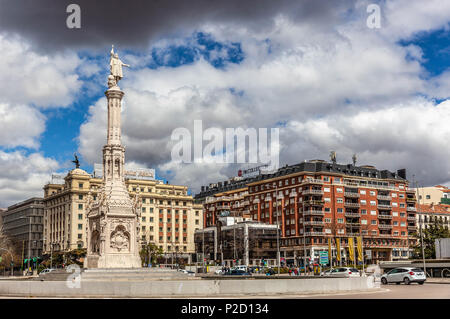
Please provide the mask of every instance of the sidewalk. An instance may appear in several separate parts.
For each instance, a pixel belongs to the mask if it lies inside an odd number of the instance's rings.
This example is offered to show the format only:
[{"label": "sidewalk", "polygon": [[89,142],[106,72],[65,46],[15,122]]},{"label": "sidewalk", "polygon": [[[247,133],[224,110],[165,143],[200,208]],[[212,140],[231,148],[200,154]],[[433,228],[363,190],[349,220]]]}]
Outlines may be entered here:
[{"label": "sidewalk", "polygon": [[450,284],[450,278],[431,278],[427,277],[426,282],[426,283],[439,284]]}]

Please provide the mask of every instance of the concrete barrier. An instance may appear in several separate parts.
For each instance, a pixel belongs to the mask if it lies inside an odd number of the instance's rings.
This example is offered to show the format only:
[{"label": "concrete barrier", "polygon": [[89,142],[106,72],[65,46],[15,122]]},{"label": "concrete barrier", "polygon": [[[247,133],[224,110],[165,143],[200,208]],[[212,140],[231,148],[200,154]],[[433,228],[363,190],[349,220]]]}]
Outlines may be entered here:
[{"label": "concrete barrier", "polygon": [[261,279],[221,280],[182,280],[160,281],[103,281],[81,281],[79,288],[69,288],[66,281],[50,281],[46,282],[32,281],[1,281],[0,286],[0,295],[7,296],[50,297],[104,297],[108,298],[115,297],[125,298],[130,297],[148,297],[152,298],[167,297],[210,297],[225,296],[258,295],[266,296],[271,295],[286,294],[328,293],[335,292],[368,291],[376,288],[372,277],[362,277],[360,278],[325,278],[292,280],[286,279],[267,280]]}]

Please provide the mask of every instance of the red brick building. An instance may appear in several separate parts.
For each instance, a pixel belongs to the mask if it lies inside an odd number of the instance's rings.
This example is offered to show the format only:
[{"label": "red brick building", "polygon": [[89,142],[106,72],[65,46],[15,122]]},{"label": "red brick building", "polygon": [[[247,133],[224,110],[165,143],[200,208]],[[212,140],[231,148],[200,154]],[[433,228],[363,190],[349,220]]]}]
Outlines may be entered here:
[{"label": "red brick building", "polygon": [[362,237],[367,263],[382,260],[397,260],[407,258],[415,240],[410,236],[416,231],[416,200],[414,191],[409,189],[405,170],[400,170],[395,173],[369,166],[342,165],[319,160],[315,160],[281,168],[276,173],[260,175],[249,178],[203,188],[196,198],[204,203],[205,213],[205,226],[214,225],[216,216],[224,210],[234,211],[231,205],[239,205],[240,212],[249,214],[252,219],[265,223],[274,224],[279,223],[281,231],[281,255],[287,263],[300,264],[306,249],[306,257],[314,259],[319,258],[319,251],[328,250],[328,237],[332,242],[333,257],[336,257],[336,238],[340,239],[343,262],[348,261],[348,237]]}]

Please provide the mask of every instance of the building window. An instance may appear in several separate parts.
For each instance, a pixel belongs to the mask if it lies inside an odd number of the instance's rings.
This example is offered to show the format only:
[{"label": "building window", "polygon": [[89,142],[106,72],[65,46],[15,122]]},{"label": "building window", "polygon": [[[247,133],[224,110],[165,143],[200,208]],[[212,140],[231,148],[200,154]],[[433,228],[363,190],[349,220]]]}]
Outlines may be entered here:
[{"label": "building window", "polygon": [[360,204],[362,205],[366,205],[366,200],[360,200]]},{"label": "building window", "polygon": [[142,212],[145,213],[146,211],[146,207],[142,207]]},{"label": "building window", "polygon": [[199,211],[195,211],[195,216],[199,216]]},{"label": "building window", "polygon": [[83,224],[78,224],[78,230],[82,230],[83,228]]},{"label": "building window", "polygon": [[343,223],[344,222],[343,218],[338,218],[337,221],[339,223]]},{"label": "building window", "polygon": [[78,234],[78,239],[82,239],[82,234]]},{"label": "building window", "polygon": [[[337,203],[343,203],[343,198],[337,198]],[[327,202],[326,199],[325,197],[325,202]],[[329,201],[328,202],[331,200],[328,198]]]},{"label": "building window", "polygon": [[79,183],[79,188],[83,188],[83,183]]},{"label": "building window", "polygon": [[83,200],[83,195],[79,195],[78,198],[79,196],[79,200]]},{"label": "building window", "polygon": [[[199,220],[195,220],[195,225],[199,225]],[[257,218],[256,216],[255,218]]]},{"label": "building window", "polygon": [[153,217],[148,218],[150,219],[150,222],[153,222],[154,221]]},{"label": "building window", "polygon": [[343,191],[343,189],[341,188],[336,188],[337,193],[342,193]]},{"label": "building window", "polygon": [[371,225],[376,225],[377,223],[377,221],[376,220],[372,220],[371,223]]},{"label": "building window", "polygon": [[142,222],[145,222],[146,221],[146,217],[144,215],[142,218]]},{"label": "building window", "polygon": [[367,210],[363,209],[362,211],[361,209],[361,215],[367,215]]},{"label": "building window", "polygon": [[142,231],[145,232],[146,228],[146,226],[142,226]]},{"label": "building window", "polygon": [[83,214],[78,214],[78,219],[81,220],[83,219]]},{"label": "building window", "polygon": [[83,209],[83,204],[78,204],[78,209],[81,210]]},{"label": "building window", "polygon": [[431,196],[430,195],[426,195],[426,199],[431,199]]},{"label": "building window", "polygon": [[343,208],[337,208],[337,213],[343,213]]},{"label": "building window", "polygon": [[366,190],[360,190],[360,194],[365,195],[366,195]]}]

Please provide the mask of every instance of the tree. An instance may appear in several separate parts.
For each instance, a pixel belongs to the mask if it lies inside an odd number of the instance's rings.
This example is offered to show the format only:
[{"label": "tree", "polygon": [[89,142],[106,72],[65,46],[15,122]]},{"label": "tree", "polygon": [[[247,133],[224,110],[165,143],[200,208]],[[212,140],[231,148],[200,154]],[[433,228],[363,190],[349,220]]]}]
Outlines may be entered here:
[{"label": "tree", "polygon": [[[425,259],[436,259],[435,246],[435,239],[442,238],[450,238],[450,233],[449,229],[445,228],[443,225],[443,223],[437,220],[434,220],[433,224],[426,228],[422,228],[423,243],[424,247]],[[417,240],[417,244],[414,248],[414,258],[423,258],[422,251],[420,236],[420,228],[419,231],[412,236],[419,240]]]},{"label": "tree", "polygon": [[21,257],[19,253],[18,255],[17,249],[13,243],[10,239],[5,233],[3,229],[4,228],[0,226],[0,255],[1,257],[0,268],[5,269],[7,269],[11,267],[11,263],[12,263],[16,266],[21,264]]},{"label": "tree", "polygon": [[150,263],[155,264],[158,259],[163,256],[163,250],[153,243],[149,243],[142,248],[140,252],[140,256],[141,258],[142,264],[146,263],[149,264],[149,255],[150,257]]}]

